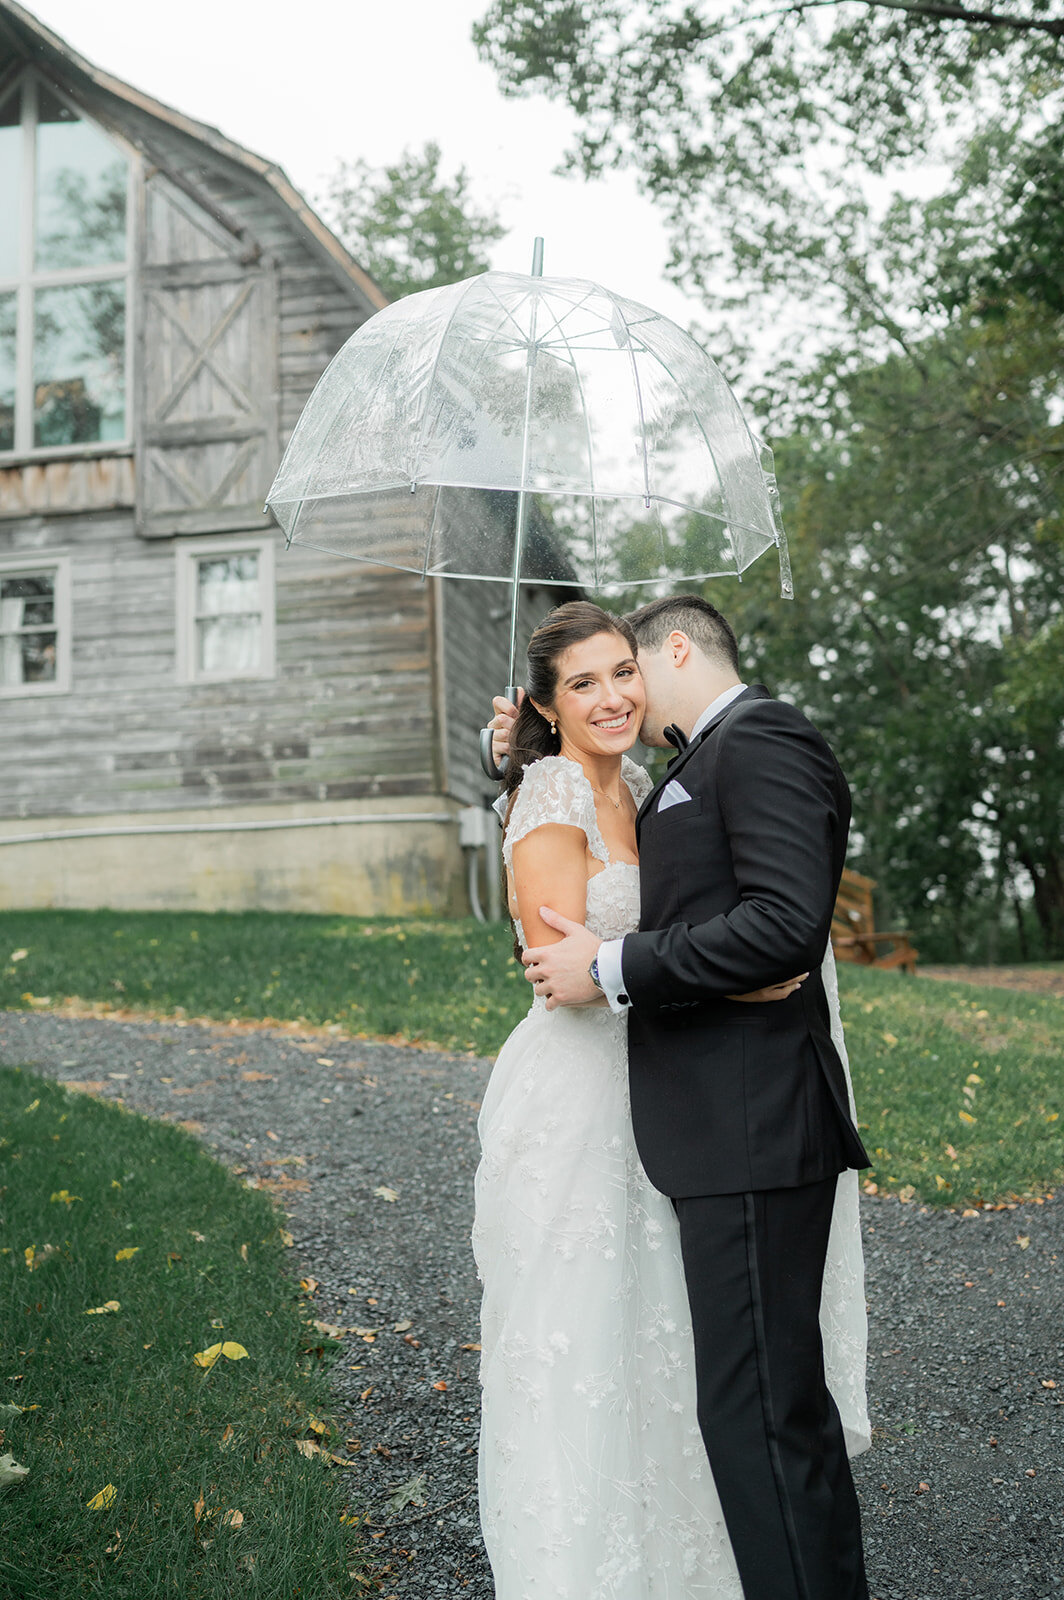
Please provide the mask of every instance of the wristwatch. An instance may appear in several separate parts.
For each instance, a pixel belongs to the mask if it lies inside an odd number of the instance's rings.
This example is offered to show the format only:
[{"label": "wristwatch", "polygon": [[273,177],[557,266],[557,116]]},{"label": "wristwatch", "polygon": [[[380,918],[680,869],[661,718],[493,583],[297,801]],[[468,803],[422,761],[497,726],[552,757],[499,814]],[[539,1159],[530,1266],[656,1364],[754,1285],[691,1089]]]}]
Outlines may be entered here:
[{"label": "wristwatch", "polygon": [[598,989],[603,992],[603,987],[599,975],[598,958],[597,954],[592,960],[588,969],[591,980]]}]

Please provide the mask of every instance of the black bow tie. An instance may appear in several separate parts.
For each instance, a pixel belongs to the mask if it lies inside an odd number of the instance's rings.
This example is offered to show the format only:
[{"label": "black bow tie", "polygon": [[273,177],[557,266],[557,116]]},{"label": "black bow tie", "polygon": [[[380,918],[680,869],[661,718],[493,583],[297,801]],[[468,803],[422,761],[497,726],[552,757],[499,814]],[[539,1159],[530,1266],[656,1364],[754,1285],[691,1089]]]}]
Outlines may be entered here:
[{"label": "black bow tie", "polygon": [[687,747],[689,742],[688,738],[684,731],[675,724],[671,724],[663,729],[663,733],[666,740],[676,748],[677,756],[683,754]]}]

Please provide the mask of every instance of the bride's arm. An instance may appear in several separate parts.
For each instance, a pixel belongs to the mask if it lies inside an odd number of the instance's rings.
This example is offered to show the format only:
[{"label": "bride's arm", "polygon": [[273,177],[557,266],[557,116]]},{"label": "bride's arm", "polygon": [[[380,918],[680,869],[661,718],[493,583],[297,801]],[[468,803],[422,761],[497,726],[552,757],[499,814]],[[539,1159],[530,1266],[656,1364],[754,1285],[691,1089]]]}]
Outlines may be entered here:
[{"label": "bride's arm", "polygon": [[541,907],[549,907],[574,920],[583,922],[586,912],[587,878],[585,833],[580,827],[550,823],[534,828],[514,845],[512,855],[512,875],[521,923],[529,948],[558,942],[563,936],[540,917]]}]

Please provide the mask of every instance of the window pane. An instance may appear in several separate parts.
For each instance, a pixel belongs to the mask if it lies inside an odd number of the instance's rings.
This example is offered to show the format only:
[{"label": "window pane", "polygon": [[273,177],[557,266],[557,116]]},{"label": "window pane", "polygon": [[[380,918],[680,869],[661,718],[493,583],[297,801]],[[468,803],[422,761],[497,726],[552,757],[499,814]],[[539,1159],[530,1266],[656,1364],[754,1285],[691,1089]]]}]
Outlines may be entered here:
[{"label": "window pane", "polygon": [[197,621],[197,672],[205,674],[247,674],[258,670],[261,664],[261,619],[257,616],[221,616]]},{"label": "window pane", "polygon": [[196,613],[198,617],[254,613],[259,611],[258,556],[256,552],[246,552],[229,557],[201,559],[198,563],[198,592]]},{"label": "window pane", "polygon": [[42,270],[125,262],[126,255],[127,160],[101,131],[82,120],[41,83],[38,90],[36,210],[36,265]]},{"label": "window pane", "polygon": [[55,577],[53,573],[2,577],[0,581],[0,633],[8,633],[14,630],[35,625],[53,626],[55,621]]},{"label": "window pane", "polygon": [[9,687],[31,683],[56,681],[57,637],[55,633],[40,632],[20,635],[0,635],[0,687]]},{"label": "window pane", "polygon": [[19,267],[22,155],[22,137],[20,123],[20,94],[17,92],[7,98],[0,107],[0,216],[3,220],[0,229],[0,278],[10,278],[17,275]]},{"label": "window pane", "polygon": [[14,293],[0,294],[0,450],[11,450],[14,446],[14,426],[16,335],[16,297]]},{"label": "window pane", "polygon": [[40,446],[119,440],[125,437],[125,283],[117,281],[40,290],[35,296],[34,361],[34,444]]}]

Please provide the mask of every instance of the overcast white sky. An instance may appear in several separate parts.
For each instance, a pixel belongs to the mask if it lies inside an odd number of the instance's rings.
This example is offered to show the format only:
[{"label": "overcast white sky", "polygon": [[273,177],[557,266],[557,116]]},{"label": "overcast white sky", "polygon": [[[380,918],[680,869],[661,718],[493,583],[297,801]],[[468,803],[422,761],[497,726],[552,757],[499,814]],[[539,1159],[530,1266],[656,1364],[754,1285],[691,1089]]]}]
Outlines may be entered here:
[{"label": "overcast white sky", "polygon": [[663,280],[666,240],[657,216],[626,173],[594,184],[554,176],[573,122],[567,110],[543,100],[508,101],[498,92],[492,71],[478,61],[470,39],[471,25],[486,10],[487,0],[196,0],[163,6],[152,0],[23,0],[38,18],[96,64],[282,165],[300,189],[313,200],[339,159],[363,157],[377,166],[434,137],[450,167],[466,165],[477,201],[497,204],[510,234],[497,246],[493,266],[529,271],[533,237],[545,235],[547,274],[594,278],[688,324],[699,309]]}]

